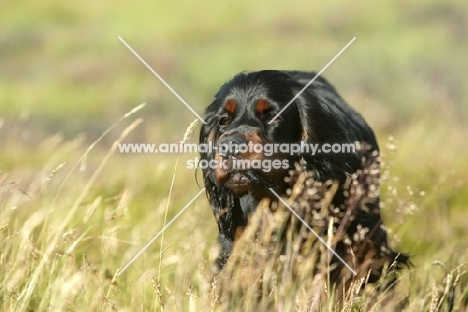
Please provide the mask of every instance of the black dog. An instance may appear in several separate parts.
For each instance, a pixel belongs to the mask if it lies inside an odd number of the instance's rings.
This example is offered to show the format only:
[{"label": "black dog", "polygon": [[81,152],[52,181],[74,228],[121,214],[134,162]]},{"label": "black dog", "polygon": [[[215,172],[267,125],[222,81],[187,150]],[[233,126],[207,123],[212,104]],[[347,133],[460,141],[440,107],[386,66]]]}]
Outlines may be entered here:
[{"label": "black dog", "polygon": [[[361,115],[354,111],[337,93],[333,86],[320,76],[292,102],[279,116],[275,117],[309,82],[316,74],[311,72],[265,70],[251,73],[240,73],[221,87],[214,100],[205,110],[205,124],[201,129],[199,141],[205,144],[211,143],[215,146],[224,145],[224,149],[201,153],[201,161],[217,160],[217,168],[203,168],[203,178],[209,200],[218,224],[221,249],[217,262],[220,268],[225,265],[232,251],[233,245],[241,229],[247,225],[249,213],[253,212],[261,199],[266,197],[274,198],[269,189],[274,189],[278,194],[285,195],[287,189],[292,186],[284,181],[296,164],[301,163],[303,170],[314,173],[314,178],[319,181],[337,181],[339,186],[331,204],[331,208],[345,209],[347,199],[344,186],[351,175],[363,169],[363,158],[369,157],[378,151],[378,145],[373,132]],[[394,253],[387,245],[386,232],[382,225],[379,207],[379,195],[365,202],[366,208],[360,210],[348,229],[349,234],[355,232],[359,224],[364,224],[369,230],[368,238],[380,249],[384,251],[386,257],[398,264],[408,264],[408,256]],[[312,156],[310,152],[295,154],[278,152],[268,156],[263,153],[239,148],[240,145],[278,143],[297,144],[301,142],[321,144],[364,143],[369,146],[362,154],[357,151],[349,153],[321,153]],[[269,165],[276,160],[276,166],[267,170],[252,166],[236,167],[236,162],[244,160],[261,162],[267,160]]]}]

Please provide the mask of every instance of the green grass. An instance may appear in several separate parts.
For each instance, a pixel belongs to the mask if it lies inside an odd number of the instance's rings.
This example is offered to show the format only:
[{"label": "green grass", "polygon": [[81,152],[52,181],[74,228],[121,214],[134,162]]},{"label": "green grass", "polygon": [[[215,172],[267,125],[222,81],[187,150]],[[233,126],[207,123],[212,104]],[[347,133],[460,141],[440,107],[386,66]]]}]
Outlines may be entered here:
[{"label": "green grass", "polygon": [[[412,254],[415,267],[404,272],[396,293],[398,299],[407,298],[407,311],[435,311],[434,298],[440,298],[447,278],[459,266],[460,279],[455,289],[455,307],[462,311],[467,305],[467,203],[468,149],[466,145],[468,108],[466,81],[468,44],[465,38],[468,19],[465,1],[386,1],[375,3],[366,1],[314,3],[269,1],[241,2],[182,1],[102,2],[87,1],[76,4],[55,1],[40,2],[26,1],[0,4],[0,242],[0,308],[6,311],[47,310],[140,310],[192,311],[221,310],[212,291],[210,267],[216,255],[216,225],[206,199],[201,195],[165,233],[162,257],[159,239],[111,285],[112,276],[130,260],[163,226],[167,202],[169,220],[199,191],[194,172],[185,168],[185,160],[196,155],[183,155],[176,172],[172,196],[168,198],[176,160],[174,155],[135,155],[114,153],[93,180],[113,143],[134,120],[141,118],[145,121],[128,135],[124,142],[179,142],[194,117],[116,37],[121,36],[200,114],[221,84],[238,72],[265,68],[319,70],[355,35],[358,39],[324,73],[348,102],[360,111],[378,135],[387,172],[382,187],[383,214],[394,248]],[[125,113],[143,102],[146,107],[120,123],[91,150],[83,171],[79,159],[96,139]],[[356,294],[347,301],[349,311],[386,309],[367,294]],[[340,310],[330,296],[321,308],[328,311]],[[396,149],[387,148],[388,136],[394,136]]]}]

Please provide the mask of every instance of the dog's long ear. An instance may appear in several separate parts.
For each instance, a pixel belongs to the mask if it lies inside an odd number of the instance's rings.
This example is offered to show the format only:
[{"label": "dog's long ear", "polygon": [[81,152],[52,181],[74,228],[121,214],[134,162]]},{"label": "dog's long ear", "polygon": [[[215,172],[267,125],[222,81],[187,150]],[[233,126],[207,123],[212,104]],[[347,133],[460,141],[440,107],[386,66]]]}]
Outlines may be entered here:
[{"label": "dog's long ear", "polygon": [[200,164],[204,165],[202,168],[203,180],[207,195],[212,205],[219,206],[216,203],[218,197],[221,195],[217,189],[218,186],[215,179],[213,168],[209,168],[206,164],[215,158],[215,151],[213,147],[215,147],[218,136],[217,113],[217,108],[219,105],[217,98],[205,109],[204,119],[206,123],[202,125],[199,136],[200,156]]},{"label": "dog's long ear", "polygon": [[[335,101],[342,100],[334,90],[334,88],[322,81],[313,84],[302,93],[295,102],[299,112],[300,120],[303,132],[302,139],[306,144],[317,144],[317,150],[314,155],[311,150],[302,153],[301,157],[305,164],[307,169],[315,172],[317,178],[323,181],[331,179],[335,179],[344,182],[347,175],[353,173],[360,168],[360,159],[356,153],[325,153],[321,150],[325,144],[355,144],[346,127],[346,116],[338,109],[338,105]],[[293,91],[300,92],[302,85],[296,85]]]},{"label": "dog's long ear", "polygon": [[[243,212],[240,207],[239,199],[235,198],[229,190],[217,183],[214,173],[214,169],[203,165],[202,169],[204,185],[206,189],[206,193],[215,217],[218,223],[219,233],[229,239],[233,239],[236,225],[241,225],[244,217],[236,215]],[[218,114],[219,100],[216,100],[206,108],[204,118],[206,122],[200,129],[199,144],[205,146],[200,151],[200,161],[205,160],[204,165],[214,159],[215,159],[215,149],[219,135]]]}]

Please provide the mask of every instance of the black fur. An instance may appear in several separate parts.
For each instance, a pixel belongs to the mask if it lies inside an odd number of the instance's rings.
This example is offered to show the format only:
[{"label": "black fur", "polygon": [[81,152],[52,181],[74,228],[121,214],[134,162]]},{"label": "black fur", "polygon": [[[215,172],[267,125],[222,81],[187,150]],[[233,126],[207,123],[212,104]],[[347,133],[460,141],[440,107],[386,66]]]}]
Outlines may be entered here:
[{"label": "black fur", "polygon": [[[362,117],[347,104],[324,78],[319,77],[271,124],[267,124],[316,74],[312,72],[266,70],[249,73],[240,73],[222,86],[215,96],[214,100],[205,110],[205,122],[200,133],[199,143],[235,142],[246,142],[252,138],[262,143],[298,143],[302,141],[309,143],[353,143],[357,141],[366,144],[369,148],[362,153],[344,153],[311,155],[307,153],[282,156],[290,163],[290,168],[277,170],[266,174],[257,168],[240,171],[232,168],[222,171],[207,168],[203,169],[204,182],[210,203],[217,220],[219,231],[220,254],[217,262],[220,268],[224,266],[231,253],[236,234],[236,229],[247,225],[249,213],[254,211],[260,200],[265,197],[274,198],[267,188],[271,187],[284,196],[286,190],[292,186],[283,181],[295,164],[301,162],[304,170],[313,172],[315,178],[321,181],[334,180],[339,182],[339,188],[332,202],[332,206],[345,209],[346,198],[343,187],[350,176],[363,168],[362,157],[367,158],[379,149],[374,133]],[[357,224],[363,224],[370,229],[377,229],[370,239],[378,246],[387,246],[386,231],[382,229],[379,208],[379,196],[366,202],[366,208],[359,212],[349,231],[355,231]],[[215,152],[209,153],[201,153],[201,160],[221,159],[227,160],[229,164],[234,158],[245,159],[262,157],[256,153],[221,155]],[[408,256],[398,255],[389,249],[396,261],[403,264],[408,263]],[[261,99],[268,106],[256,106]],[[230,99],[232,106],[227,105]]]}]

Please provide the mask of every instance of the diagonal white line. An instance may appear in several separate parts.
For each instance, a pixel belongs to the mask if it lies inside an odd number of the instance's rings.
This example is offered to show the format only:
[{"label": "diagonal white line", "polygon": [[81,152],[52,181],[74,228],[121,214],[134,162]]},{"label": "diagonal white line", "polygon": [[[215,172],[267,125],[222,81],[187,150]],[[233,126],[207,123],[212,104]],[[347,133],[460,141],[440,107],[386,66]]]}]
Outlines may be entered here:
[{"label": "diagonal white line", "polygon": [[318,240],[324,244],[344,265],[352,272],[355,277],[358,274],[338,255],[335,251],[335,250],[324,241],[322,237],[321,237],[311,228],[309,224],[298,215],[278,194],[271,188],[268,189],[288,208],[305,226],[316,236]]},{"label": "diagonal white line", "polygon": [[164,226],[162,230],[155,235],[134,257],[120,270],[118,271],[114,277],[114,279],[116,278],[126,270],[143,252],[161,235],[178,217],[196,200],[203,191],[205,191],[205,188],[204,188],[198,192],[192,199],[189,203],[185,204],[187,205],[179,211],[176,216],[175,216]]},{"label": "diagonal white line", "polygon": [[268,124],[270,124],[285,110],[311,85],[316,79],[319,76],[325,71],[327,67],[333,63],[338,57],[343,52],[347,49],[356,38],[357,37],[353,37],[349,43],[343,48],[324,66],[306,86],[294,96],[292,100],[279,112],[276,114]]},{"label": "diagonal white line", "polygon": [[187,103],[186,103],[184,99],[175,92],[168,83],[166,83],[164,79],[155,71],[140,57],[138,53],[136,53],[119,35],[118,38],[136,57],[154,74],[171,92],[189,109],[200,121],[202,121],[205,125],[206,123],[203,118],[199,116],[193,108]]}]

